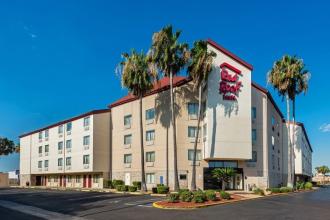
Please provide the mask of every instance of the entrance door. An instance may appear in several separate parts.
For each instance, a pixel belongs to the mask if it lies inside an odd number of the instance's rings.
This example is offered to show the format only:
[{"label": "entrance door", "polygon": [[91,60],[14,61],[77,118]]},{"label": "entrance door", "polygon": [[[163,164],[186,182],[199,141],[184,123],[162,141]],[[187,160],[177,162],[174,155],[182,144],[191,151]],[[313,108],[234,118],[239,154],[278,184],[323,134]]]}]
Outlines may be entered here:
[{"label": "entrance door", "polygon": [[63,187],[66,187],[66,176],[64,174],[63,179]]},{"label": "entrance door", "polygon": [[86,175],[83,175],[83,187],[86,188]]},{"label": "entrance door", "polygon": [[88,188],[91,188],[92,182],[92,176],[90,175],[88,175]]},{"label": "entrance door", "polygon": [[130,185],[130,173],[125,173],[125,185]]},{"label": "entrance door", "polygon": [[41,186],[42,182],[42,177],[40,176],[36,176],[36,186]]},{"label": "entrance door", "polygon": [[60,187],[62,187],[62,178],[63,180],[62,175],[60,175],[60,180],[59,184],[60,182]]}]

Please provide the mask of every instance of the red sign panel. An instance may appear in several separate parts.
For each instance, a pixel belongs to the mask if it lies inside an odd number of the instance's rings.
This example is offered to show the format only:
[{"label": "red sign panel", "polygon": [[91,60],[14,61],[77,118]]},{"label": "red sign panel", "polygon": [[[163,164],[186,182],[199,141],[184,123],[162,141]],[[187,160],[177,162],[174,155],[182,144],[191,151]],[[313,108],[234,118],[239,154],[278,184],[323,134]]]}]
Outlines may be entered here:
[{"label": "red sign panel", "polygon": [[220,73],[220,77],[221,79],[219,87],[219,93],[223,95],[223,100],[229,100],[233,101],[237,100],[238,93],[240,92],[240,88],[242,87],[242,83],[243,82],[239,81],[239,77],[241,74],[242,76],[241,71],[227,63],[224,63],[220,65],[221,70]]}]

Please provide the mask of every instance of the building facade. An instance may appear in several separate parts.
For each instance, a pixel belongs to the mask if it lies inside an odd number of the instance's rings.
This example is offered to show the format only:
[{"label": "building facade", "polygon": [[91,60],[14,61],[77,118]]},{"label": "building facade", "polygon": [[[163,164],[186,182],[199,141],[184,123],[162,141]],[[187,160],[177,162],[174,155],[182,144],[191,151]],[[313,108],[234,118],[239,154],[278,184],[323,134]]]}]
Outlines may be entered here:
[{"label": "building facade", "polygon": [[[255,187],[266,188],[286,185],[288,178],[288,163],[289,159],[288,146],[285,141],[286,124],[281,112],[268,91],[251,81],[252,75],[252,66],[213,41],[208,40],[208,50],[215,52],[214,64],[202,96],[203,114],[201,126],[197,128],[198,97],[198,91],[194,89],[193,82],[188,78],[178,76],[174,78],[175,113],[176,117],[177,133],[178,178],[181,188],[190,188],[193,166],[196,166],[196,177],[197,187],[203,189],[212,189],[220,187],[218,181],[212,177],[212,170],[216,168],[231,167],[236,171],[235,175],[225,188],[241,190],[251,190]],[[48,170],[44,167],[38,168],[39,162],[45,163],[46,158],[38,155],[38,148],[44,140],[40,141],[40,131],[21,136],[21,148],[26,148],[21,159],[21,169],[22,177],[26,175],[31,184],[43,182],[47,185],[49,176],[54,176],[83,175],[87,174],[89,181],[95,173],[99,178],[122,179],[127,186],[141,179],[139,112],[139,100],[132,95],[128,95],[110,104],[107,113],[101,113],[108,119],[93,125],[96,129],[88,135],[95,142],[102,142],[93,144],[93,149],[99,149],[100,155],[93,151],[89,153],[91,163],[98,160],[99,164],[91,166],[86,170],[81,162],[85,153],[82,146],[78,147],[76,164],[80,166],[66,173],[58,170],[58,166]],[[171,125],[169,79],[165,77],[155,84],[154,89],[143,97],[142,104],[143,136],[146,180],[148,189],[159,184],[165,184],[173,188],[174,184],[174,153],[172,137],[173,133]],[[197,130],[200,129],[197,147],[197,162],[193,163],[194,145]],[[85,130],[76,130],[77,139],[72,144],[83,141]],[[57,186],[86,187],[86,184],[80,185],[75,185],[52,183]],[[22,167],[28,167],[30,161],[30,172],[25,168],[24,173]],[[51,145],[55,148],[56,143],[60,140],[56,140]],[[28,152],[31,145],[33,149],[33,153]],[[92,114],[93,118],[101,114]],[[53,161],[59,160],[58,155]],[[100,182],[96,187],[102,187]],[[108,142],[99,139],[105,138]],[[305,156],[310,158],[311,154]]]},{"label": "building facade", "polygon": [[103,188],[103,178],[109,179],[110,161],[110,112],[107,108],[106,110],[98,110],[89,112],[78,116],[20,136],[20,142],[21,146],[20,155],[20,166],[21,186],[31,185],[55,187],[86,187]]}]

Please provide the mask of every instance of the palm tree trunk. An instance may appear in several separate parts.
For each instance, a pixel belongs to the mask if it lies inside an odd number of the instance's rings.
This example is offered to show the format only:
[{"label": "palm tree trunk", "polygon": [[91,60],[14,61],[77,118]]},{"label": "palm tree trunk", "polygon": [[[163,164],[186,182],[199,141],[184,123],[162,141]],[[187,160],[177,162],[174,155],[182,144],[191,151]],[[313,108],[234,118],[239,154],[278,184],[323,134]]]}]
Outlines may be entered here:
[{"label": "palm tree trunk", "polygon": [[197,151],[197,145],[199,136],[201,116],[202,110],[201,100],[202,98],[202,85],[200,85],[199,88],[199,97],[198,114],[197,131],[196,133],[194,145],[193,165],[192,172],[191,189],[191,190],[195,191],[196,189],[196,169]]},{"label": "palm tree trunk", "polygon": [[144,152],[144,147],[143,130],[143,126],[142,109],[142,100],[143,96],[141,95],[140,94],[139,101],[139,112],[140,116],[139,120],[140,124],[140,137],[141,155],[141,189],[142,192],[146,192],[147,190],[145,179],[145,175]]},{"label": "palm tree trunk", "polygon": [[222,191],[225,191],[225,182],[226,181],[222,180]]},{"label": "palm tree trunk", "polygon": [[179,186],[178,172],[177,159],[177,152],[176,133],[176,127],[174,103],[174,99],[173,84],[173,74],[171,70],[170,75],[170,89],[171,107],[171,115],[173,131],[173,143],[174,157],[173,155],[174,163],[174,191],[179,191],[180,187]]},{"label": "palm tree trunk", "polygon": [[294,147],[296,142],[295,139],[295,129],[296,131],[295,126],[296,126],[295,123],[295,98],[293,98],[292,103],[293,104],[292,107],[293,120],[293,124],[292,141],[292,150],[291,148],[292,152],[291,151],[292,155],[292,161],[293,159],[292,165],[293,181],[293,185],[295,185],[295,158]]},{"label": "palm tree trunk", "polygon": [[166,128],[166,186],[169,186],[169,147],[168,140],[169,134],[168,136],[169,132],[169,128],[167,126]]},{"label": "palm tree trunk", "polygon": [[290,188],[291,187],[293,186],[292,175],[292,152],[291,135],[291,131],[290,114],[290,102],[288,94],[286,95],[287,109],[287,117],[288,135],[288,140],[289,154],[289,158],[288,175],[288,180],[287,184]]}]

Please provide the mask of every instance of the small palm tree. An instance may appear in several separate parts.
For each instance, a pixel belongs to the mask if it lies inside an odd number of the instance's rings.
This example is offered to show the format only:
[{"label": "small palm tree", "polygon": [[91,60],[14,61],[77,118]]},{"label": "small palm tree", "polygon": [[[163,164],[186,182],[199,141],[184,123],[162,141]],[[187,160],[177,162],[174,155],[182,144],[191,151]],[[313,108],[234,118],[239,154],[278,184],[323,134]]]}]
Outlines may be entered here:
[{"label": "small palm tree", "polygon": [[175,114],[174,109],[174,105],[173,80],[173,76],[177,75],[180,71],[187,63],[189,59],[189,54],[188,45],[185,43],[179,43],[178,39],[179,39],[181,32],[177,31],[173,33],[173,29],[172,26],[166,26],[158,32],[154,33],[152,40],[151,54],[153,62],[155,63],[157,67],[163,74],[165,76],[170,78],[170,103],[171,119],[173,131],[173,145],[174,157],[173,155],[174,163],[174,191],[178,191],[180,187],[179,186],[177,158],[176,128]]},{"label": "small palm tree", "polygon": [[153,88],[153,83],[156,79],[156,73],[148,56],[147,56],[142,52],[138,53],[133,50],[131,54],[126,54],[128,53],[123,54],[124,61],[121,62],[122,70],[121,76],[122,86],[127,88],[131,93],[139,98],[139,114],[140,134],[141,166],[141,190],[145,192],[147,189],[145,180],[144,151],[143,127],[142,112],[142,100],[144,95]]},{"label": "small palm tree", "polygon": [[226,190],[225,189],[225,184],[230,182],[232,177],[234,176],[236,172],[235,171],[233,168],[217,168],[213,170],[212,169],[212,174],[215,179],[216,177],[221,184],[222,186],[222,191]]},{"label": "small palm tree", "polygon": [[289,175],[288,186],[293,186],[294,180],[294,151],[293,147],[292,142],[295,138],[295,132],[292,132],[292,137],[291,137],[290,114],[290,99],[293,103],[293,128],[295,125],[295,102],[296,96],[303,92],[306,93],[308,88],[309,72],[305,68],[303,61],[295,56],[284,55],[280,60],[276,61],[271,69],[268,74],[268,82],[278,91],[279,95],[286,98],[287,106],[288,137],[288,142],[290,150]]},{"label": "small palm tree", "polygon": [[189,76],[193,79],[194,85],[194,89],[198,88],[199,92],[198,102],[198,113],[197,130],[195,138],[194,146],[193,165],[192,173],[191,190],[196,190],[196,165],[197,149],[197,145],[200,129],[201,115],[203,111],[202,108],[202,90],[206,87],[209,74],[212,70],[213,57],[215,57],[216,53],[212,51],[210,52],[207,51],[207,42],[201,40],[195,42],[193,47],[191,51],[191,62],[188,68],[188,72]]}]

